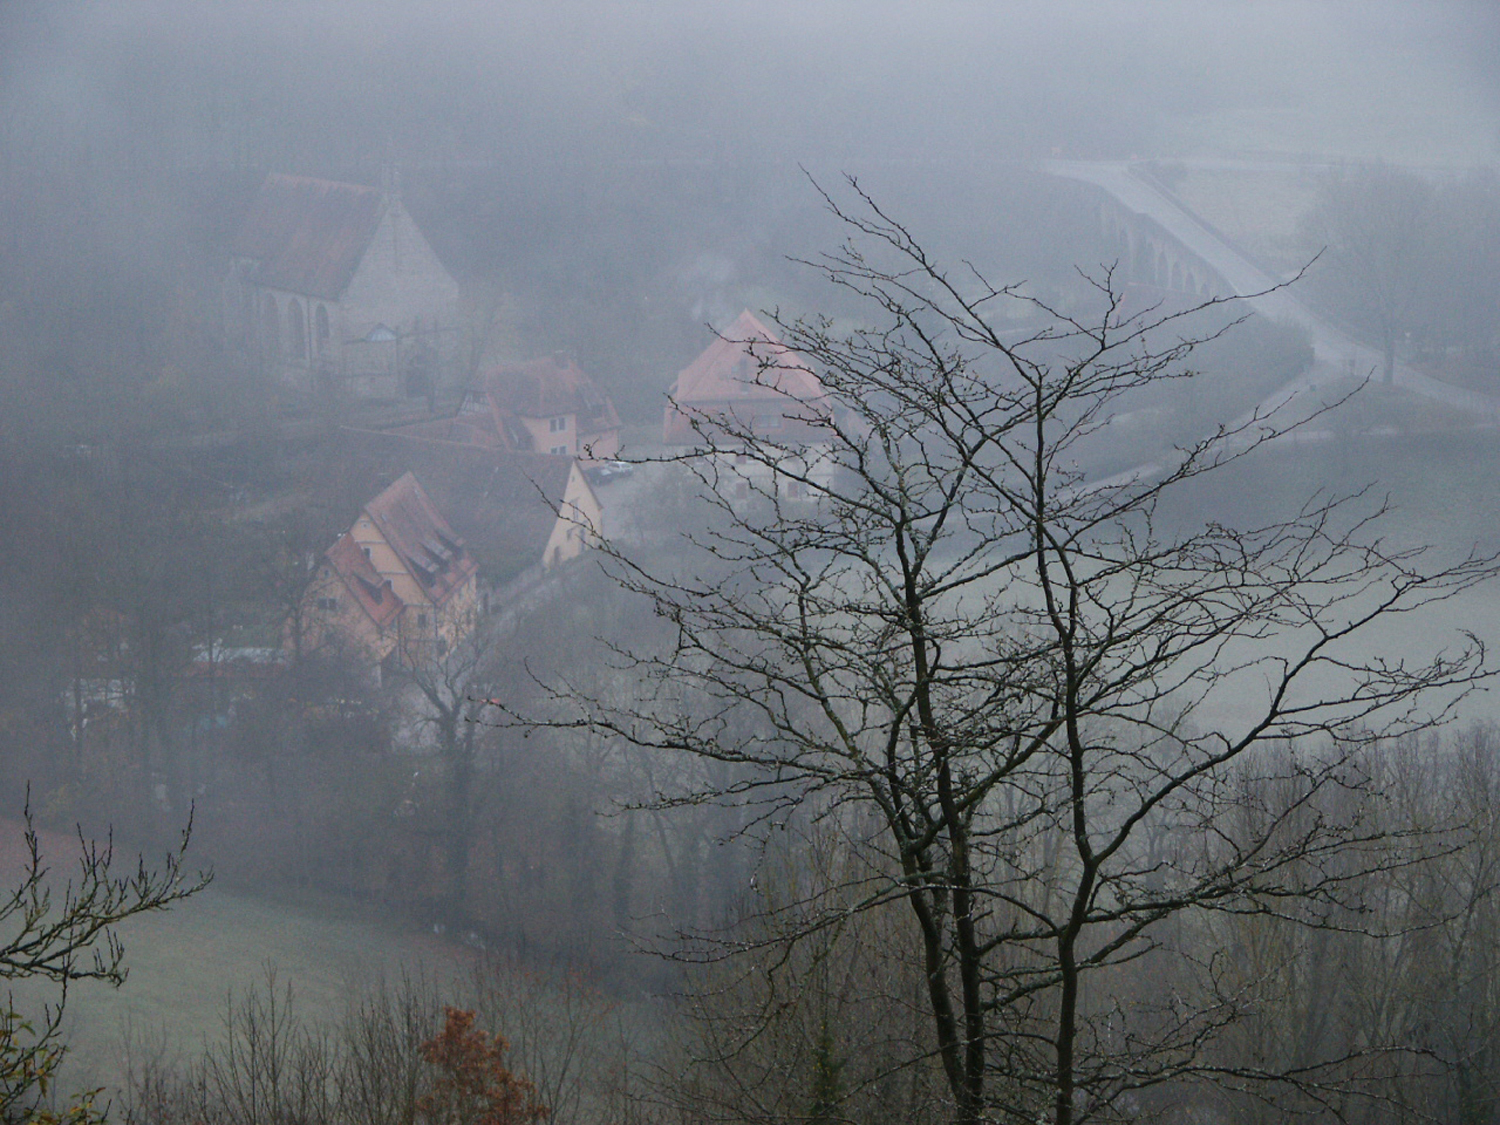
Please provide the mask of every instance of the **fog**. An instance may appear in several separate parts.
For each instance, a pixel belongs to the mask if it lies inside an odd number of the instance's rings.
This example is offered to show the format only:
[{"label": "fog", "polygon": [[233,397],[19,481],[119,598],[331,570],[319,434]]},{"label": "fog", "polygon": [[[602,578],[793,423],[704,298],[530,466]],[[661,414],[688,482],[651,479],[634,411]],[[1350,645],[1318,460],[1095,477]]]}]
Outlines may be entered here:
[{"label": "fog", "polygon": [[[231,1120],[250,1086],[281,1114],[285,1092],[235,1068],[278,988],[305,995],[278,1048],[328,1120],[447,1119],[441,1083],[369,1094],[369,1073],[427,1075],[448,1005],[476,1011],[559,1120],[887,1121],[1272,1120],[1262,1112],[1329,1112],[1302,1075],[1316,1071],[1374,1123],[1424,1104],[1445,1120],[1487,1121],[1500,1103],[1500,923],[1492,915],[1500,757],[1479,649],[1494,645],[1500,517],[1500,8],[1481,0],[960,0],[791,3],[96,0],[0,5],[0,818],[3,884],[27,886],[23,810],[56,870],[72,870],[75,828],[155,867],[193,820],[185,867],[215,869],[213,888],[120,927],[137,974],[118,991],[76,980],[54,1042],[73,1046],[59,1086],[38,1089],[0,1018],[0,1118],[102,1083],[127,1121]],[[1078,794],[1010,745],[1062,746],[1061,727],[1016,700],[1076,671],[1059,652],[1202,614],[1217,622],[1201,712],[1170,681],[1201,655],[1168,626],[1183,663],[1132,664],[1082,724],[1102,780]],[[886,733],[960,762],[954,771],[863,767],[872,720],[925,641],[879,577],[826,559],[916,567],[939,650],[938,720]],[[1288,695],[1338,718],[1257,722],[1297,639],[1345,627],[1344,564],[1372,580],[1347,605],[1394,607]],[[1025,561],[1044,510],[1086,560],[1068,579],[1090,619],[1048,648],[1045,582]],[[20,958],[25,895],[0,910],[0,971],[33,1024],[67,977]],[[1145,842],[1072,856],[1059,808],[1083,810],[1103,837],[1173,768],[1182,772],[1140,808]],[[947,980],[967,1006],[966,1063],[937,996]],[[1255,1057],[1259,1104],[1208,1075]],[[1082,930],[1037,923],[1097,875],[1078,899]],[[771,391],[736,415],[703,386]],[[1175,877],[1193,891],[1131,931]],[[1024,405],[1029,370],[1061,405]],[[978,417],[1006,436],[961,445]],[[839,690],[798,695],[821,666]],[[802,671],[778,680],[758,644]]]},{"label": "fog", "polygon": [[54,133],[89,133],[187,160],[258,159],[311,136],[327,162],[371,158],[347,146],[388,140],[399,159],[555,160],[565,164],[634,156],[833,162],[1033,155],[1054,149],[1094,156],[1246,151],[1352,157],[1482,159],[1493,153],[1495,15],[1484,4],[1174,3],[1102,3],[722,5],[687,4],[595,5],[330,4],[101,4],[69,9],[17,5],[7,15],[7,101],[13,122],[40,114]]}]

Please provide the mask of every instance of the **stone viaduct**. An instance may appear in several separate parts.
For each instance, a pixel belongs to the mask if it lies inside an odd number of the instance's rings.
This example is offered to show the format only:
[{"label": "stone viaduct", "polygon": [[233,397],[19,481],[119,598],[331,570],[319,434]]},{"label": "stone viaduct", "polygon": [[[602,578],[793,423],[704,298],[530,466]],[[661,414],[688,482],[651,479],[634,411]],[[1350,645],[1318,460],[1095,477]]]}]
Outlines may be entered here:
[{"label": "stone viaduct", "polygon": [[1127,208],[1107,192],[1100,190],[1096,204],[1099,224],[1106,245],[1119,266],[1120,276],[1124,281],[1156,287],[1164,291],[1202,299],[1230,293],[1231,288],[1217,271],[1202,258],[1184,245],[1153,218]]}]

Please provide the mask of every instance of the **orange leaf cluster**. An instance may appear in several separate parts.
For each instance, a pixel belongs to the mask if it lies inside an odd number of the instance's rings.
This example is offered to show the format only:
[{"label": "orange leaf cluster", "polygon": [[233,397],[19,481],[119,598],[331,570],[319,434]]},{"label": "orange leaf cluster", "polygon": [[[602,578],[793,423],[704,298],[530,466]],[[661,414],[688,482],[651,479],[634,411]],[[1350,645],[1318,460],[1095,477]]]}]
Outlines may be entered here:
[{"label": "orange leaf cluster", "polygon": [[445,1006],[445,1023],[441,1032],[420,1046],[423,1059],[439,1071],[431,1092],[422,1098],[417,1107],[426,1119],[438,1125],[536,1125],[546,1119],[550,1111],[537,1100],[534,1083],[512,1072],[505,1064],[505,1055],[511,1044],[501,1035],[490,1036],[474,1028],[475,1012]]}]

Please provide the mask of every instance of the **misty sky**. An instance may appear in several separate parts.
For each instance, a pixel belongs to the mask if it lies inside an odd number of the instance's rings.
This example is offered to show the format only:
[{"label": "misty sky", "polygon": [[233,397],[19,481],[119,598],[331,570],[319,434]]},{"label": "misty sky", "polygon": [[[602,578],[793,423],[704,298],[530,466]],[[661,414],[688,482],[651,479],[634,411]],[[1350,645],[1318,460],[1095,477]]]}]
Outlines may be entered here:
[{"label": "misty sky", "polygon": [[5,127],[159,146],[199,160],[208,136],[218,158],[264,159],[278,133],[299,124],[384,128],[396,157],[617,159],[662,156],[849,164],[864,159],[1030,155],[1124,156],[1264,153],[1459,163],[1491,162],[1500,150],[1496,6],[1482,3],[1357,3],[1302,0],[1044,2],[687,3],[384,3],[376,1],[12,4],[3,12]]}]

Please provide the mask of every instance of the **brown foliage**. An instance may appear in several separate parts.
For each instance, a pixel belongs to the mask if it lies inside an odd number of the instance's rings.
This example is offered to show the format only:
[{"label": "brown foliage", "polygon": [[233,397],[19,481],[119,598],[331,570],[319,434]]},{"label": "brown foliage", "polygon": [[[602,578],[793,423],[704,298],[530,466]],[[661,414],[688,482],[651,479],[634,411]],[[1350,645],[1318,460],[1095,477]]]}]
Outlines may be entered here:
[{"label": "brown foliage", "polygon": [[531,1081],[512,1072],[505,1064],[505,1054],[511,1046],[506,1038],[474,1029],[475,1012],[444,1006],[445,1023],[442,1031],[421,1046],[422,1059],[440,1071],[432,1091],[421,1099],[417,1108],[427,1120],[444,1125],[522,1125],[544,1121],[550,1111],[536,1100],[536,1088]]}]

